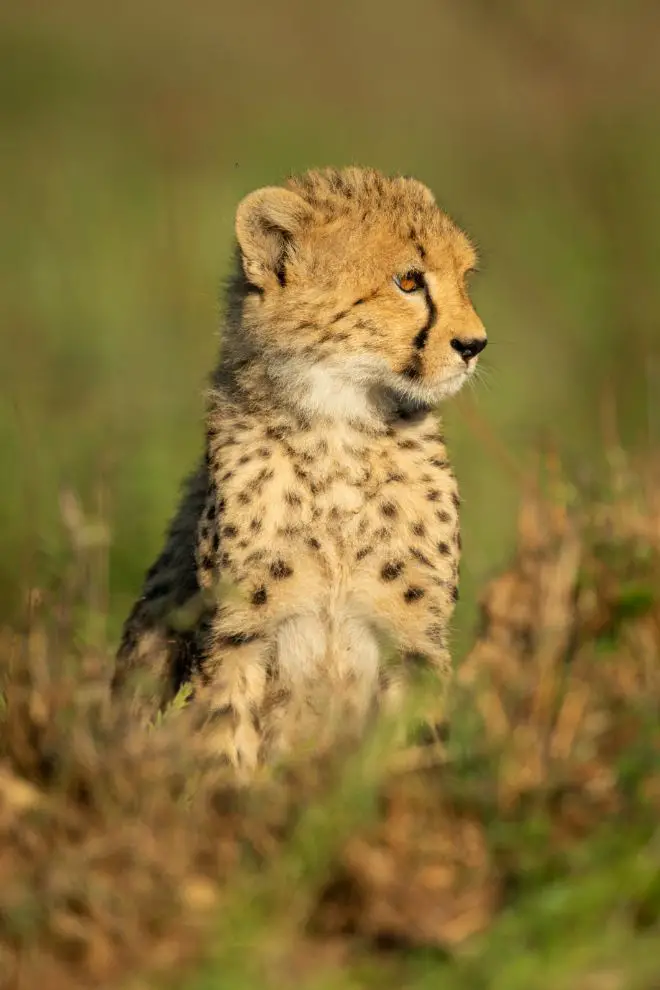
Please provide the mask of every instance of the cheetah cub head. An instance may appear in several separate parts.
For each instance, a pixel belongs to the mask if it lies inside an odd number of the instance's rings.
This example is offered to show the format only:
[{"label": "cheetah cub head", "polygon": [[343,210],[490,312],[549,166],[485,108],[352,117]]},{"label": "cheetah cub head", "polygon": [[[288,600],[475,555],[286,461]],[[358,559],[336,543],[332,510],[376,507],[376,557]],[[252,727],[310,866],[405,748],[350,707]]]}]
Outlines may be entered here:
[{"label": "cheetah cub head", "polygon": [[429,188],[411,177],[385,177],[373,169],[350,168],[309,172],[278,187],[262,188],[247,195],[237,207],[236,228],[241,270],[241,332],[253,360],[261,361],[277,392],[309,414],[356,420],[372,419],[391,399],[429,408],[458,391],[474,371],[488,338],[469,298],[467,281],[476,264],[476,253],[466,236],[438,206]]}]

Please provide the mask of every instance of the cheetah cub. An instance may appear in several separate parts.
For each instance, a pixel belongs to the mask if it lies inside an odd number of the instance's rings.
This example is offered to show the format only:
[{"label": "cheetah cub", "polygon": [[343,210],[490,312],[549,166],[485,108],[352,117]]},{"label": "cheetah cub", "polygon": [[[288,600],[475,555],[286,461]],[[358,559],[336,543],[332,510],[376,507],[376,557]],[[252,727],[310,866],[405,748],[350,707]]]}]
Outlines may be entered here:
[{"label": "cheetah cub", "polygon": [[[246,773],[290,748],[321,741],[334,728],[359,731],[377,710],[397,705],[416,670],[432,669],[441,688],[451,669],[446,635],[456,599],[460,546],[457,487],[434,409],[440,401],[456,393],[472,375],[487,337],[468,295],[467,280],[477,261],[473,247],[420,181],[355,167],[315,171],[246,195],[236,213],[237,259],[229,289],[221,357],[209,385],[204,460],[188,482],[163,551],[147,574],[142,593],[125,625],[113,683],[119,690],[134,672],[149,671],[158,686],[154,705],[164,705],[184,682],[193,684],[193,706],[217,754]],[[396,659],[380,657],[381,633],[396,645]]]}]

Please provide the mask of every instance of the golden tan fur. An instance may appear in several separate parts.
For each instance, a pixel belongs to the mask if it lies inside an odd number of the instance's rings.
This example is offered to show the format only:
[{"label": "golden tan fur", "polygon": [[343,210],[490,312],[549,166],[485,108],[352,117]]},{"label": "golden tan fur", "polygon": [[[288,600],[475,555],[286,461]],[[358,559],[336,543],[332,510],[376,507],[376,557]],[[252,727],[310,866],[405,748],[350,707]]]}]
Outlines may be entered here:
[{"label": "golden tan fur", "polygon": [[[118,658],[117,686],[135,669],[148,668],[160,678],[160,703],[188,676],[195,686],[195,705],[213,722],[215,743],[233,765],[249,769],[277,753],[342,726],[360,731],[369,715],[395,697],[416,668],[431,667],[442,684],[450,671],[447,630],[456,597],[459,554],[458,493],[433,407],[460,388],[474,370],[486,333],[469,300],[465,277],[475,264],[475,250],[422,184],[411,178],[387,178],[372,169],[316,171],[249,195],[239,204],[236,217],[237,269],[229,293],[221,359],[208,392],[206,460],[189,484],[163,553],[149,573],[142,596],[128,620]],[[398,644],[399,662],[384,666],[377,646],[382,631]],[[203,604],[185,632],[180,629],[180,608],[201,596]]]}]

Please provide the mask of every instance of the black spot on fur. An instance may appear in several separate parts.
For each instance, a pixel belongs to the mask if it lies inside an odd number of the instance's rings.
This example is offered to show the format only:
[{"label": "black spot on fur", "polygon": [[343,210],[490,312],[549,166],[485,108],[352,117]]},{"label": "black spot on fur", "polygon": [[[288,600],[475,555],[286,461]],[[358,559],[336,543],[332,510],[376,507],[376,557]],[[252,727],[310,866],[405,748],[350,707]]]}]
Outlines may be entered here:
[{"label": "black spot on fur", "polygon": [[410,554],[418,561],[424,565],[429,567],[433,566],[432,562],[424,555],[422,551],[417,548],[410,548]]},{"label": "black spot on fur", "polygon": [[285,264],[282,258],[275,269],[275,275],[279,284],[282,288],[286,287],[287,282],[286,269]]},{"label": "black spot on fur", "polygon": [[321,545],[318,539],[314,537],[310,537],[307,541],[308,546],[312,549],[317,550],[321,550]]},{"label": "black spot on fur", "polygon": [[448,556],[451,552],[449,544],[444,541],[442,541],[437,544],[437,548],[440,554],[444,556]]},{"label": "black spot on fur", "polygon": [[360,561],[373,552],[373,547],[367,546],[358,550],[356,554],[356,560]]},{"label": "black spot on fur", "polygon": [[421,599],[425,593],[423,589],[417,586],[411,586],[404,592],[403,596],[405,601],[409,603]]},{"label": "black spot on fur", "polygon": [[222,535],[227,538],[234,538],[237,534],[237,528],[233,525],[229,524],[224,527],[222,531]]},{"label": "black spot on fur", "polygon": [[236,722],[238,718],[236,710],[231,704],[226,704],[226,705],[215,708],[210,711],[205,722],[209,725],[212,725],[227,721]]},{"label": "black spot on fur", "polygon": [[440,510],[436,512],[436,516],[439,521],[444,524],[449,524],[452,520],[450,513],[445,510]]},{"label": "black spot on fur", "polygon": [[401,373],[404,377],[413,380],[418,380],[421,376],[422,365],[420,356],[416,353]]},{"label": "black spot on fur", "polygon": [[255,486],[265,481],[270,480],[274,477],[274,470],[267,468],[262,468],[251,482],[251,485]]},{"label": "black spot on fur", "polygon": [[344,310],[335,314],[331,321],[331,323],[335,323],[342,319],[347,315],[348,311],[349,310]]},{"label": "black spot on fur", "polygon": [[273,578],[278,580],[286,578],[293,574],[293,570],[286,562],[281,559],[277,559],[270,567],[270,573]]},{"label": "black spot on fur", "polygon": [[281,425],[276,426],[269,426],[266,431],[266,436],[270,439],[282,440],[289,434],[289,430],[285,427]]},{"label": "black spot on fur", "polygon": [[438,468],[442,469],[448,466],[448,460],[435,457],[430,460],[430,464]]},{"label": "black spot on fur", "polygon": [[454,602],[458,602],[459,598],[459,591],[458,586],[454,585],[451,590],[451,597]]},{"label": "black spot on fur", "polygon": [[263,586],[254,591],[251,600],[252,604],[256,606],[260,606],[266,603],[268,597],[266,588]]},{"label": "black spot on fur", "polygon": [[245,492],[240,492],[238,495],[238,502],[243,505],[249,505],[252,500],[252,496]]},{"label": "black spot on fur", "polygon": [[398,510],[395,504],[390,502],[385,502],[380,507],[380,511],[382,515],[388,518],[395,518],[398,514]]},{"label": "black spot on fur", "polygon": [[218,644],[222,647],[226,647],[237,648],[241,646],[250,644],[260,639],[259,634],[255,633],[238,633],[234,634],[230,634],[219,637]]},{"label": "black spot on fur", "polygon": [[381,570],[381,579],[385,581],[392,581],[399,577],[403,571],[404,567],[404,563],[400,561],[386,563]]},{"label": "black spot on fur", "polygon": [[250,527],[251,531],[256,533],[262,530],[262,521],[257,518],[253,518],[250,523]]},{"label": "black spot on fur", "polygon": [[442,494],[439,490],[435,489],[430,489],[427,493],[426,497],[430,501],[440,501],[442,498]]},{"label": "black spot on fur", "polygon": [[403,439],[396,442],[399,449],[413,450],[418,449],[420,445],[417,441],[410,439]]},{"label": "black spot on fur", "polygon": [[213,569],[214,563],[213,559],[208,553],[202,557],[201,564],[203,571],[209,571]]},{"label": "black spot on fur", "polygon": [[404,482],[406,480],[404,475],[400,473],[392,472],[387,475],[386,479],[386,483]]},{"label": "black spot on fur", "polygon": [[411,524],[411,529],[414,535],[421,537],[425,537],[426,529],[424,523],[420,521]]},{"label": "black spot on fur", "polygon": [[212,545],[214,552],[218,552],[220,541],[219,534],[216,529],[213,536]]},{"label": "black spot on fur", "polygon": [[452,502],[456,509],[458,509],[459,508],[461,503],[459,495],[455,492],[452,492],[451,499]]},{"label": "black spot on fur", "polygon": [[301,506],[302,500],[299,494],[290,490],[285,493],[285,500],[289,505],[294,506]]}]

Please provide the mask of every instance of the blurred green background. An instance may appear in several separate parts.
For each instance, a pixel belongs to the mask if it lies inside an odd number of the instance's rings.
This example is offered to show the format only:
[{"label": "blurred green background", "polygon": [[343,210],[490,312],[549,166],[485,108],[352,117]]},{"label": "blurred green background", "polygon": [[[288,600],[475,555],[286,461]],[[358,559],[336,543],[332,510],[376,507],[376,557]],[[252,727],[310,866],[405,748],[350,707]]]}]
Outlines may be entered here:
[{"label": "blurred green background", "polygon": [[175,505],[178,484],[198,454],[204,383],[218,346],[220,284],[229,260],[235,202],[248,190],[310,166],[354,162],[417,175],[434,189],[440,203],[465,226],[482,250],[484,265],[474,296],[491,336],[481,384],[446,407],[448,431],[464,496],[463,600],[458,613],[458,638],[470,623],[479,585],[511,547],[520,476],[537,442],[553,439],[578,475],[601,463],[614,408],[624,442],[643,445],[660,439],[660,6],[650,0],[585,0],[578,4],[533,0],[416,0],[403,6],[390,0],[340,0],[334,3],[117,0],[109,5],[70,0],[49,4],[21,0],[0,9],[0,98],[2,119],[0,249],[0,619],[13,617],[27,582],[56,580],[66,553],[57,501],[62,490],[74,490],[91,512],[102,511],[111,526],[110,583],[113,638]]}]

